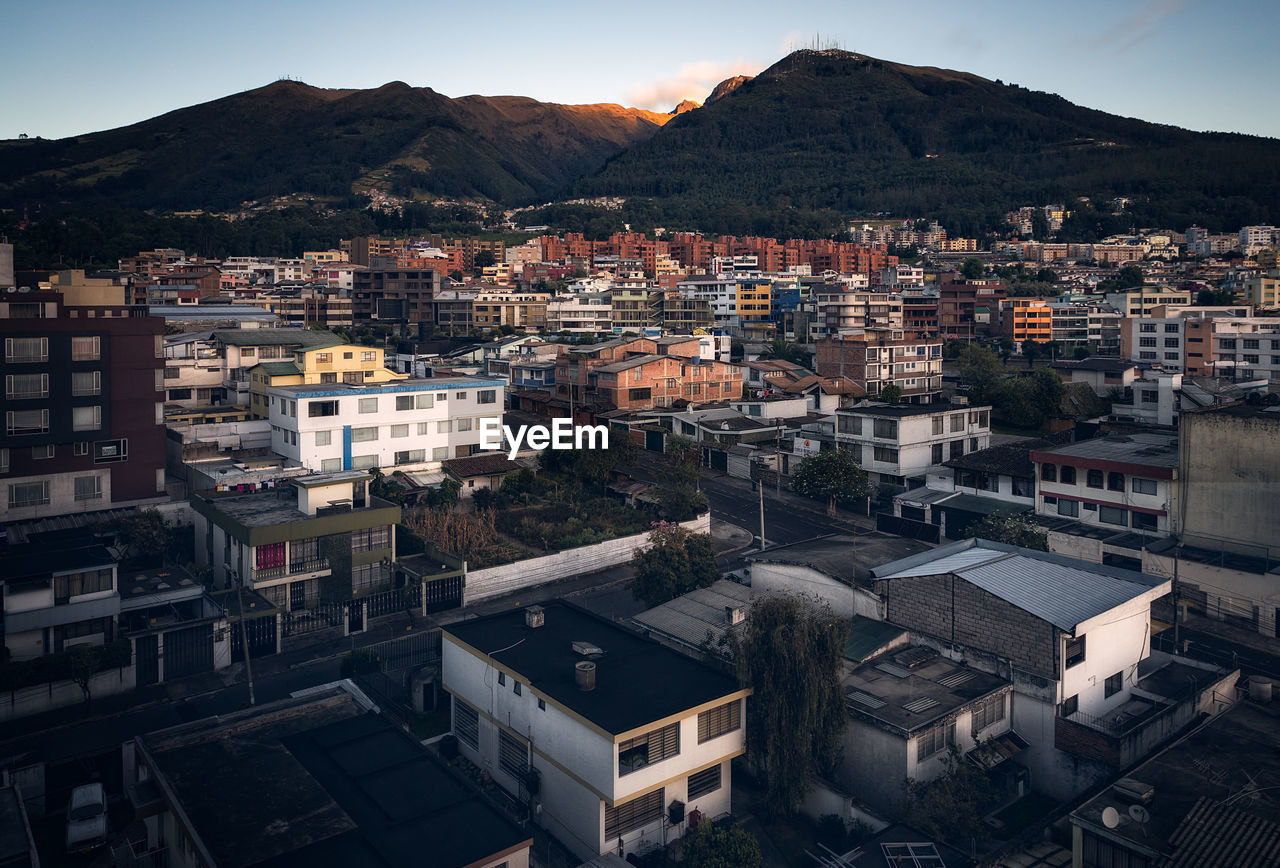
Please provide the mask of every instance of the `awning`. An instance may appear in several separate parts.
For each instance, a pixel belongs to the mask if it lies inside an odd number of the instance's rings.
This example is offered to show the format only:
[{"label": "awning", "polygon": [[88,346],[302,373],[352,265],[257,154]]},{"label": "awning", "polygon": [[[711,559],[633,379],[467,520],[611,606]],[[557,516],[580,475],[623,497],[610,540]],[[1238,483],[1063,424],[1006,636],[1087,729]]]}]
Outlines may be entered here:
[{"label": "awning", "polygon": [[1010,731],[988,740],[966,753],[966,759],[985,770],[990,770],[994,768],[1027,748],[1029,744],[1014,731]]}]

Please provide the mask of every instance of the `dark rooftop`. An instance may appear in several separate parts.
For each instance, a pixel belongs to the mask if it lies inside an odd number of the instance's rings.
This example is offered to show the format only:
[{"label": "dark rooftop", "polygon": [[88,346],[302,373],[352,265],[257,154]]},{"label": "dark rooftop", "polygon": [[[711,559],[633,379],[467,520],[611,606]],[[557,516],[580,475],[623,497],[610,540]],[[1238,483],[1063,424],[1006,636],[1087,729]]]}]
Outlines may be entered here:
[{"label": "dark rooftop", "polygon": [[111,567],[117,562],[103,545],[71,546],[53,546],[40,541],[19,545],[9,546],[0,551],[0,575],[5,581],[12,582],[26,579],[47,578],[58,572],[97,567]]},{"label": "dark rooftop", "polygon": [[1252,403],[1245,401],[1240,401],[1234,403],[1211,406],[1187,411],[1199,415],[1223,415],[1246,418],[1257,418],[1280,423],[1280,404]]},{"label": "dark rooftop", "polygon": [[488,476],[520,470],[524,466],[517,462],[510,460],[503,454],[499,452],[485,454],[483,453],[460,458],[448,459],[442,462],[444,468],[461,478],[480,476]]},{"label": "dark rooftop", "polygon": [[[621,734],[739,691],[738,681],[690,658],[562,600],[543,604],[545,619],[543,627],[527,627],[523,608],[445,626],[444,632],[517,674],[539,692],[611,734]],[[588,642],[605,651],[603,657],[595,658],[597,678],[595,690],[584,692],[576,688],[574,664],[586,658],[573,651],[572,642]]]},{"label": "dark rooftop", "polygon": [[855,668],[844,677],[842,684],[847,708],[854,719],[871,720],[890,725],[905,734],[922,729],[977,700],[1009,686],[1009,682],[944,658],[931,649],[920,646],[908,646],[893,649]]},{"label": "dark rooftop", "polygon": [[773,548],[746,557],[753,562],[807,566],[846,584],[869,586],[872,580],[871,569],[875,566],[928,550],[930,546],[915,540],[874,532],[859,535],[835,534]]},{"label": "dark rooftop", "polygon": [[432,866],[465,866],[489,861],[527,842],[530,838],[454,777],[409,735],[365,708],[351,695],[338,688],[313,698],[285,701],[223,718],[213,718],[147,735],[141,739],[218,865],[324,868],[343,866],[417,866],[429,851]]},{"label": "dark rooftop", "polygon": [[871,402],[847,408],[842,408],[837,412],[900,418],[905,417],[943,413],[961,410],[969,410],[990,409],[990,405],[974,405],[945,403],[911,404],[884,404]]},{"label": "dark rooftop", "polygon": [[1035,469],[1030,457],[1031,450],[1036,449],[1052,448],[1058,444],[1046,439],[1029,439],[1016,442],[991,446],[945,462],[943,466],[958,469],[1028,478],[1034,477]]},{"label": "dark rooftop", "polygon": [[1076,370],[1087,371],[1094,371],[1108,373],[1119,373],[1138,367],[1135,362],[1125,359],[1102,357],[1092,357],[1081,360],[1071,361],[1058,361],[1051,366],[1057,370],[1068,371]]}]

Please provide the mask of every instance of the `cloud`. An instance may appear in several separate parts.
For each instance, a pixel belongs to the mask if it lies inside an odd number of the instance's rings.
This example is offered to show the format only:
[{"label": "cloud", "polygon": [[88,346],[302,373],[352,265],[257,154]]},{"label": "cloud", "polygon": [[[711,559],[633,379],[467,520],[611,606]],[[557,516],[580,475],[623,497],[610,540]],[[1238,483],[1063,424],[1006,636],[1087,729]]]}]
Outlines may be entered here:
[{"label": "cloud", "polygon": [[702,103],[718,83],[737,75],[755,75],[764,67],[762,63],[740,60],[733,61],[697,61],[682,65],[675,76],[647,85],[634,88],[627,93],[627,100],[630,105],[654,111],[669,111],[686,98]]},{"label": "cloud", "polygon": [[1190,4],[1192,0],[1148,0],[1134,12],[1105,30],[1097,39],[1096,48],[1116,52],[1123,52],[1135,47],[1150,37],[1162,23],[1180,12]]}]

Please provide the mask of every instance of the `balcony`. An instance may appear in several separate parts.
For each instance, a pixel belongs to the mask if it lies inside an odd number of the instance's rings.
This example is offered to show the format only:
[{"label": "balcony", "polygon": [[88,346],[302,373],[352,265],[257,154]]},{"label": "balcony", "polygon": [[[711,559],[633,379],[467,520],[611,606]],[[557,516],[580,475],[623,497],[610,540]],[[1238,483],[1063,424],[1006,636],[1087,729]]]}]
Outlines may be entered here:
[{"label": "balcony", "polygon": [[318,558],[305,561],[294,562],[286,566],[254,569],[250,580],[255,583],[298,575],[303,575],[330,569],[328,558]]}]

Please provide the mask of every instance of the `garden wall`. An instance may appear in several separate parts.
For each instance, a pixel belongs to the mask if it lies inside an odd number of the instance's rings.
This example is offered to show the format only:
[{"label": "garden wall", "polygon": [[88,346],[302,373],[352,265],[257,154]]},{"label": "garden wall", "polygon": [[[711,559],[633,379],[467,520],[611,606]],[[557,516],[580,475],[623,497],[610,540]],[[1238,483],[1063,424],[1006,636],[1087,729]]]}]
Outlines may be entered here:
[{"label": "garden wall", "polygon": [[[19,688],[15,690],[0,692],[0,723],[63,707],[84,703],[83,693],[76,681],[64,680]],[[132,691],[135,687],[135,670],[132,664],[124,668],[107,670],[93,675],[89,683],[92,700],[112,695]]]},{"label": "garden wall", "polygon": [[[647,549],[649,544],[647,532],[562,551],[555,554],[527,559],[508,564],[467,572],[465,578],[464,605],[577,575],[598,571],[629,562],[637,549]],[[710,534],[710,512],[680,525],[696,533]]]}]

